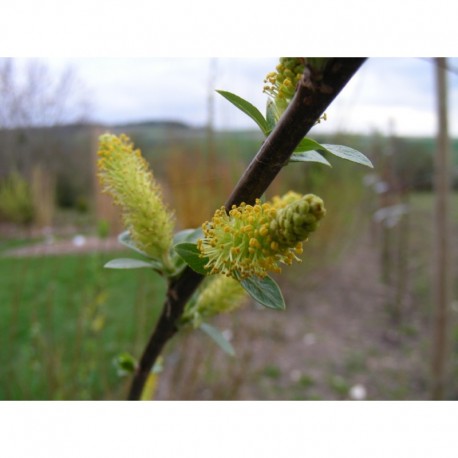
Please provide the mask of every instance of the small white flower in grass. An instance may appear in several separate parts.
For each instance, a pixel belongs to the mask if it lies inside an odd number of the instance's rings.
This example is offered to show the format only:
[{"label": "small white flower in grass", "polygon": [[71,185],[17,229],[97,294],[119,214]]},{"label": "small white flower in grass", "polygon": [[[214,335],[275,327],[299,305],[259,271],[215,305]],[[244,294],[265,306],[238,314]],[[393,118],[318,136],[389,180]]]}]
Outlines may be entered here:
[{"label": "small white flower in grass", "polygon": [[304,344],[307,346],[311,346],[315,344],[316,342],[316,338],[315,334],[311,333],[306,333],[303,339]]},{"label": "small white flower in grass", "polygon": [[85,245],[86,243],[86,237],[82,235],[76,235],[72,240],[72,244],[77,247],[81,247]]},{"label": "small white flower in grass", "polygon": [[362,400],[366,399],[367,395],[367,392],[365,387],[361,384],[357,384],[352,387],[351,388],[349,394],[351,399],[356,400]]}]

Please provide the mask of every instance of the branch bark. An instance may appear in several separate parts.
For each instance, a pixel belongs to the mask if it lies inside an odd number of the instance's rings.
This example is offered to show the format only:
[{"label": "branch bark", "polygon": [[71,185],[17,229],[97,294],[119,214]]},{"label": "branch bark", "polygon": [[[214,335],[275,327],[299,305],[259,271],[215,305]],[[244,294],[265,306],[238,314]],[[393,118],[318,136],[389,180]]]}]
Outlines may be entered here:
[{"label": "branch bark", "polygon": [[[264,193],[293,153],[294,149],[364,62],[365,58],[329,58],[322,70],[318,71],[308,66],[289,106],[244,173],[225,204],[226,210],[242,202],[252,203]],[[162,314],[141,358],[130,389],[129,400],[138,400],[151,368],[167,342],[175,335],[178,330],[175,324],[182,314],[186,304],[204,277],[187,268],[179,277],[170,283]]]}]

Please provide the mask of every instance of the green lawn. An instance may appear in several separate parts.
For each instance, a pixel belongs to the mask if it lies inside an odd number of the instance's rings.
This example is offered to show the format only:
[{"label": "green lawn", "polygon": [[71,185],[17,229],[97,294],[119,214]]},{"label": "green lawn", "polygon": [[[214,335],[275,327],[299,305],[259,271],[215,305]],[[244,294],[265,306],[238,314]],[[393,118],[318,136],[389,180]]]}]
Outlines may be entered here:
[{"label": "green lawn", "polygon": [[[410,199],[413,210],[429,216],[434,218],[434,213],[435,197],[433,193],[429,192],[416,192],[411,195],[411,199]],[[452,224],[458,224],[458,192],[452,192],[450,199],[450,208],[451,214],[450,219]]]},{"label": "green lawn", "polygon": [[93,254],[86,255],[54,256],[38,258],[0,258],[0,399],[121,399],[125,396],[126,382],[117,375],[112,359],[121,352],[127,351],[138,357],[159,314],[165,293],[165,284],[162,279],[151,272],[142,269],[125,271],[103,269],[104,263],[118,254]]}]

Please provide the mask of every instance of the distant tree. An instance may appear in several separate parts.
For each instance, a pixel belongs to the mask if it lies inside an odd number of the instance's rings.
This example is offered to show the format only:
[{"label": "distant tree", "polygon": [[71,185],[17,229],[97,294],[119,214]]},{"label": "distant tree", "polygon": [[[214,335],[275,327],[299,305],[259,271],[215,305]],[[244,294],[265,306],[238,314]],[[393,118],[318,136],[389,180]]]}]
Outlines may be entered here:
[{"label": "distant tree", "polygon": [[34,59],[21,62],[11,58],[2,58],[0,64],[0,178],[8,173],[11,169],[19,170],[26,175],[30,175],[32,167],[38,162],[45,162],[49,167],[51,156],[56,150],[55,140],[49,134],[48,128],[60,125],[79,123],[87,121],[90,110],[89,93],[72,68],[68,68],[59,74],[54,72],[44,63]]},{"label": "distant tree", "polygon": [[64,182],[66,191],[70,189],[73,203],[81,193],[86,192],[90,180],[91,168],[78,139],[79,134],[77,130],[62,126],[88,123],[90,108],[89,92],[74,70],[70,67],[60,72],[55,72],[43,62],[35,59],[21,60],[6,58],[0,60],[0,182],[7,182],[12,172],[25,178],[34,189],[33,193],[35,212],[38,221],[50,223],[56,199],[59,204],[62,199],[60,191]]},{"label": "distant tree", "polygon": [[89,109],[89,100],[87,90],[72,68],[68,68],[60,74],[54,74],[46,64],[37,60],[30,60],[21,64],[11,58],[0,59],[0,129],[6,129],[26,127],[40,127],[81,122],[87,120]]}]

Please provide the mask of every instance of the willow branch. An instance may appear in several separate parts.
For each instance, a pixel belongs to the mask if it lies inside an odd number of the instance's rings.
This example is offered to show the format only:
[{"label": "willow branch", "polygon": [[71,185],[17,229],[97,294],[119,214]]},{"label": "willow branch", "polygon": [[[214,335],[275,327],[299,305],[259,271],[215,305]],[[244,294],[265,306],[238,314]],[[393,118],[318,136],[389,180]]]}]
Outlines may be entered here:
[{"label": "willow branch", "polygon": [[[225,204],[226,210],[242,202],[252,203],[263,194],[288,160],[296,147],[359,68],[366,59],[360,58],[332,58],[327,61],[325,67],[319,71],[307,67],[293,99],[278,123],[247,168]],[[187,267],[180,276],[170,282],[163,311],[145,349],[134,377],[129,395],[129,400],[138,400],[151,369],[166,344],[178,331],[176,324],[183,313],[186,304],[204,277]]]}]

